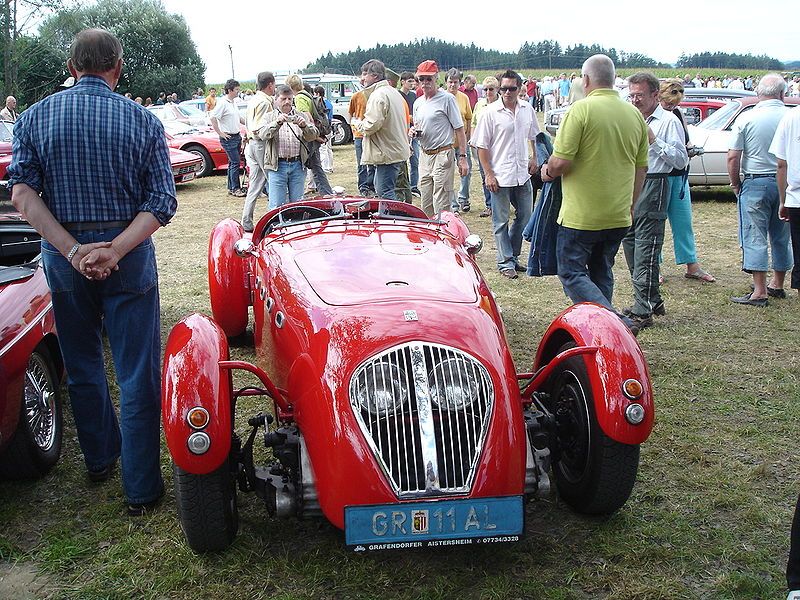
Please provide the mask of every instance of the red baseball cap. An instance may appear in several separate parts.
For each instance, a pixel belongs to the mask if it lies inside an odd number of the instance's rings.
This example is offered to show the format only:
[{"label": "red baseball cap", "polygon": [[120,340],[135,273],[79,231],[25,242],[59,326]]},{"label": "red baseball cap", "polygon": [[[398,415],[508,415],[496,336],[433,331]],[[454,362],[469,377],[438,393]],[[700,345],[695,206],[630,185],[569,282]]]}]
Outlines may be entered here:
[{"label": "red baseball cap", "polygon": [[439,71],[438,66],[435,60],[426,60],[419,64],[417,69],[416,76],[432,76],[436,77]]}]

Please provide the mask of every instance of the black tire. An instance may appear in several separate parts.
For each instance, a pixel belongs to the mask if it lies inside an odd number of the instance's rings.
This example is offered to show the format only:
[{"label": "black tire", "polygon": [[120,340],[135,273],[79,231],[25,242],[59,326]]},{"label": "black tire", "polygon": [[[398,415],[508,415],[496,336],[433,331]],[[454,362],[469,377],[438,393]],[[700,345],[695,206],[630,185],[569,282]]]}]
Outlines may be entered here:
[{"label": "black tire", "polygon": [[62,445],[63,429],[63,417],[59,383],[53,362],[48,352],[44,347],[40,347],[31,354],[26,370],[18,426],[11,441],[0,459],[0,477],[7,479],[32,479],[41,477],[49,471],[59,459]]},{"label": "black tire", "polygon": [[203,475],[191,474],[174,465],[174,485],[178,516],[183,531],[190,547],[196,552],[200,553],[224,550],[231,544],[238,530],[238,512],[236,482],[227,460],[223,465],[213,472]]},{"label": "black tire", "polygon": [[352,130],[346,120],[338,116],[334,116],[332,122],[334,136],[332,140],[332,145],[336,146],[340,145],[344,145],[352,142]]},{"label": "black tire", "polygon": [[[620,443],[608,437],[599,426],[596,415],[592,390],[588,377],[586,364],[583,357],[577,356],[563,362],[551,376],[549,408],[556,420],[553,472],[558,494],[568,505],[578,512],[586,514],[611,514],[625,504],[631,493],[637,474],[640,450],[639,446]],[[575,346],[573,342],[561,347],[560,352]]]},{"label": "black tire", "polygon": [[186,151],[201,157],[202,160],[201,169],[198,173],[198,177],[210,176],[214,170],[214,165],[210,155],[206,149],[199,145],[191,145],[183,148]]}]

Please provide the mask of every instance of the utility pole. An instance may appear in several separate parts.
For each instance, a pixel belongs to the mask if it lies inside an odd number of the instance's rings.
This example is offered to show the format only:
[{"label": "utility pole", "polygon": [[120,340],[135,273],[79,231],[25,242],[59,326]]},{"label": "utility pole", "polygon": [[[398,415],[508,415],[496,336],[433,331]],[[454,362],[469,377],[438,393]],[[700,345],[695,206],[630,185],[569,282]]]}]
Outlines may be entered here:
[{"label": "utility pole", "polygon": [[231,77],[235,80],[234,65],[232,50],[232,47],[229,43],[228,47],[230,55],[231,63],[231,73],[232,73]]}]

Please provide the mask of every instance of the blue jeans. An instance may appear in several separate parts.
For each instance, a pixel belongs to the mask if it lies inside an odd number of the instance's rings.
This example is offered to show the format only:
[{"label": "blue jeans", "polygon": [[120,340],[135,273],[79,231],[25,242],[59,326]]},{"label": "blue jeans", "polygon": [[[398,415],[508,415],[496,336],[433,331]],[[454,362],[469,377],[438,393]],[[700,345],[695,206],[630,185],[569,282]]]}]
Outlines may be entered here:
[{"label": "blue jeans", "polygon": [[409,175],[410,185],[412,189],[417,189],[419,181],[419,159],[420,147],[418,138],[414,137],[411,142],[411,153],[409,158],[410,166],[410,171]]},{"label": "blue jeans", "polygon": [[239,179],[240,175],[240,154],[241,138],[240,134],[231,135],[227,141],[220,138],[220,144],[226,153],[228,158],[227,179],[227,186],[229,191],[237,190],[241,187]]},{"label": "blue jeans", "polygon": [[400,163],[394,163],[390,164],[374,165],[374,183],[376,196],[384,199],[393,200],[397,199],[395,191],[396,183],[400,168]]},{"label": "blue jeans", "polygon": [[558,261],[558,275],[566,294],[573,303],[586,302],[594,302],[612,310],[614,282],[612,270],[618,250],[623,238],[628,231],[628,227],[594,231],[577,230],[559,225],[556,245]]},{"label": "blue jeans", "polygon": [[[497,252],[497,260],[498,270],[515,269],[521,249],[522,239],[522,233],[530,218],[533,204],[531,183],[529,179],[522,185],[510,187],[499,187],[497,192],[492,192],[492,221]],[[515,210],[515,216],[510,229],[508,224],[511,205]]]},{"label": "blue jeans", "polygon": [[[48,241],[42,240],[42,256],[45,273],[51,292],[60,348],[63,355],[71,404],[81,449],[88,469],[97,470],[111,463],[121,455],[123,488],[129,503],[145,503],[157,499],[163,492],[160,462],[160,319],[158,283],[154,247],[148,238],[119,261],[119,268],[104,281],[87,281]],[[106,331],[120,391],[118,421],[106,377],[102,333]],[[76,233],[75,237],[80,244],[113,240],[122,229]]]},{"label": "blue jeans", "polygon": [[363,195],[366,191],[375,192],[374,177],[374,166],[370,165],[362,165],[361,160],[363,144],[363,138],[354,138],[354,144],[356,156],[357,166],[358,187],[359,193]]},{"label": "blue jeans", "polygon": [[765,272],[769,270],[769,248],[771,248],[773,271],[790,271],[794,265],[790,248],[790,231],[788,223],[780,220],[778,216],[779,201],[776,177],[764,177],[743,180],[738,201],[740,222],[739,232],[741,249],[743,253],[742,270],[746,272]]},{"label": "blue jeans", "polygon": [[270,172],[268,177],[269,197],[269,201],[268,208],[271,209],[279,207],[288,202],[302,199],[305,180],[305,170],[300,160],[290,161],[279,159],[277,170]]}]

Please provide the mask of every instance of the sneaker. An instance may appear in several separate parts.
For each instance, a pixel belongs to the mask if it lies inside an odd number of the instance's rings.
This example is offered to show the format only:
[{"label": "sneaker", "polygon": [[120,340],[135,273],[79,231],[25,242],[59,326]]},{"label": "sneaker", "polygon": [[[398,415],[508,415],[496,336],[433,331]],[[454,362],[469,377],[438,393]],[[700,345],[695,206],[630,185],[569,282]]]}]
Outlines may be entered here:
[{"label": "sneaker", "polygon": [[515,269],[509,268],[505,268],[507,269],[502,269],[500,270],[500,274],[505,277],[511,279],[517,279],[518,275]]},{"label": "sneaker", "polygon": [[231,196],[233,196],[238,198],[245,197],[246,193],[242,188],[238,188],[234,190],[229,190],[228,193]]},{"label": "sneaker", "polygon": [[468,199],[467,200],[463,200],[459,199],[460,207],[461,211],[464,212],[469,212],[471,207],[470,208],[470,203]]},{"label": "sneaker", "polygon": [[492,208],[488,207],[478,214],[479,217],[491,217],[492,215]]},{"label": "sneaker", "polygon": [[89,480],[93,483],[101,483],[109,480],[113,473],[116,463],[116,459],[109,464],[99,469],[87,469],[87,475]]},{"label": "sneaker", "polygon": [[526,268],[526,267],[519,264],[520,263],[515,263],[514,269],[517,272],[525,273],[527,269]]},{"label": "sneaker", "polygon": [[421,193],[419,189],[415,187],[414,186],[411,190],[412,195],[419,197],[421,197]]}]

